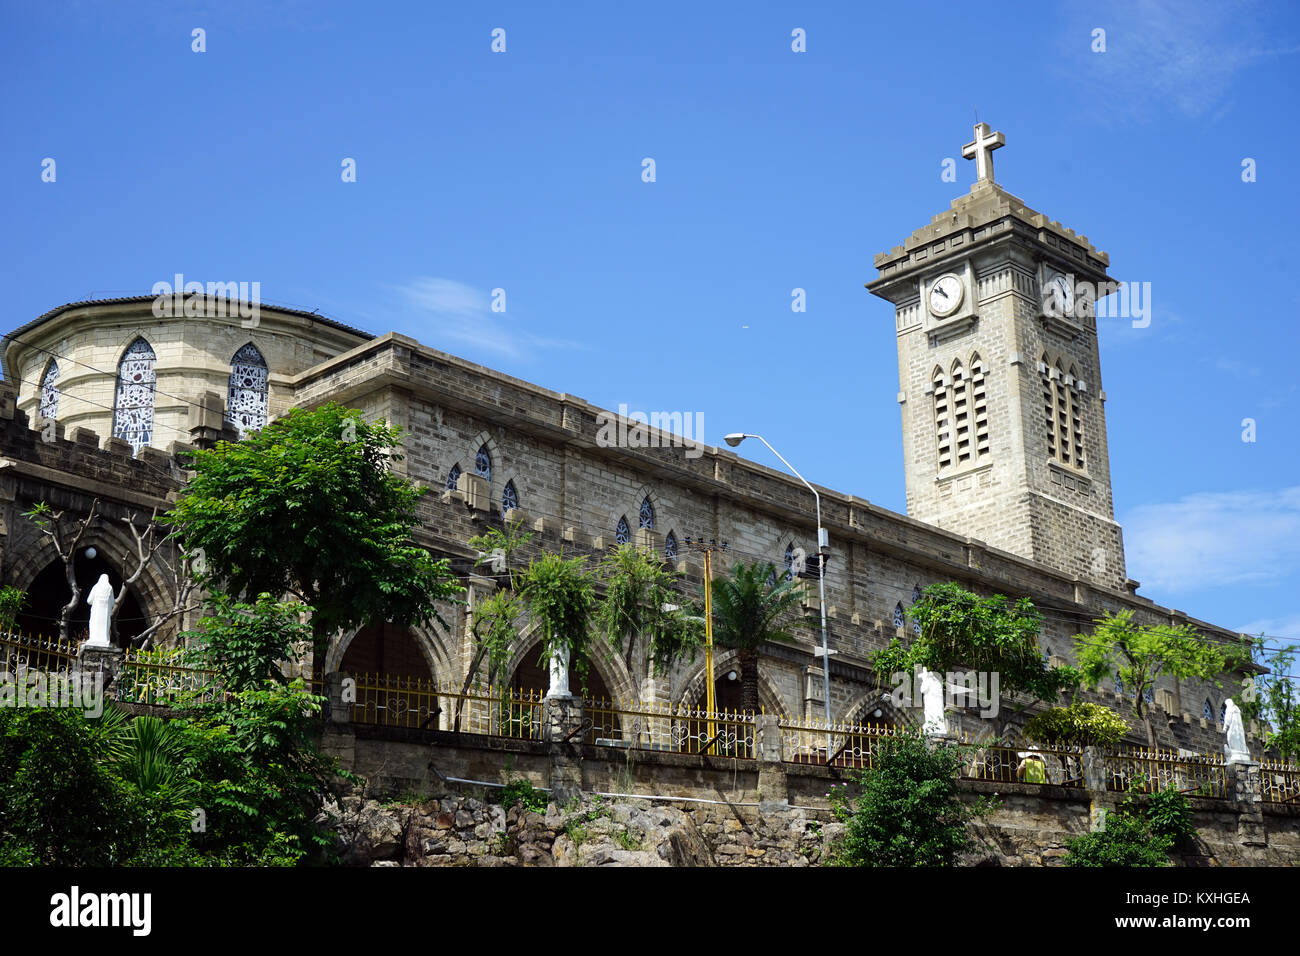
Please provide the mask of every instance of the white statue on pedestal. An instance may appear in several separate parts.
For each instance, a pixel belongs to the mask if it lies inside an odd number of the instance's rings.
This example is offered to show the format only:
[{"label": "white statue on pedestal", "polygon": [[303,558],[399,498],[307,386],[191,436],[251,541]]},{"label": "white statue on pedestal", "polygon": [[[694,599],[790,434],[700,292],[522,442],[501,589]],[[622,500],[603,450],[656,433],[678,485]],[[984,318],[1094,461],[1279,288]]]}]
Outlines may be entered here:
[{"label": "white statue on pedestal", "polygon": [[1224,729],[1226,740],[1224,747],[1225,762],[1229,764],[1240,763],[1248,763],[1252,761],[1246,741],[1241,712],[1236,702],[1229,698],[1225,704]]},{"label": "white statue on pedestal", "polygon": [[565,646],[556,648],[550,656],[549,667],[549,688],[546,697],[568,697],[572,696],[570,689],[568,676],[570,657],[569,649]]},{"label": "white statue on pedestal", "polygon": [[114,600],[114,591],[106,574],[101,574],[98,581],[91,590],[88,596],[90,610],[88,646],[111,646],[109,632]]},{"label": "white statue on pedestal", "polygon": [[922,700],[924,716],[923,733],[927,736],[948,736],[948,728],[944,708],[944,683],[939,675],[921,667],[918,674],[919,690]]}]

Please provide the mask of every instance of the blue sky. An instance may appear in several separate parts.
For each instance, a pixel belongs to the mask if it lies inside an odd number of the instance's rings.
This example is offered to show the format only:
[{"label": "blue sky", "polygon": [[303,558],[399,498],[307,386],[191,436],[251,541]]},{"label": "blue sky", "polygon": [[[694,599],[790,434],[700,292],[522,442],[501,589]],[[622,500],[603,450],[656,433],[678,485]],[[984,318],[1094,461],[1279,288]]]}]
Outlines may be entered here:
[{"label": "blue sky", "polygon": [[[1300,299],[1294,219],[1300,17],[1294,5],[1213,3],[605,4],[256,3],[0,3],[0,191],[8,225],[0,240],[8,330],[67,300],[143,292],[177,272],[202,281],[260,281],[263,301],[311,308],[374,332],[399,330],[433,346],[610,408],[702,412],[710,444],[731,430],[761,432],[811,480],[904,511],[896,356],[891,306],[865,292],[874,254],[897,244],[969,187],[975,172],[959,155],[977,115],[1008,138],[994,158],[1001,185],[1109,252],[1115,278],[1152,284],[1150,327],[1103,319],[1100,329],[1116,513],[1125,530],[1129,572],[1155,600],[1228,627],[1300,638],[1300,430],[1294,367]],[[791,313],[791,289],[806,289],[807,313]],[[506,290],[506,313],[489,311],[491,289]],[[356,160],[356,183],[340,181],[343,158]],[[940,179],[947,157],[957,158],[958,182]],[[56,160],[56,182],[41,182],[43,158]],[[506,52],[491,52],[492,29],[505,29]],[[793,29],[806,30],[806,53],[791,51]],[[206,30],[206,52],[191,51],[193,29]],[[654,158],[656,182],[642,182],[643,158]],[[1242,182],[1243,159],[1255,160],[1257,181]],[[1242,441],[1244,418],[1255,419],[1256,441]],[[1096,29],[1105,29],[1106,52],[1092,51]],[[743,449],[779,468],[761,447]]]}]

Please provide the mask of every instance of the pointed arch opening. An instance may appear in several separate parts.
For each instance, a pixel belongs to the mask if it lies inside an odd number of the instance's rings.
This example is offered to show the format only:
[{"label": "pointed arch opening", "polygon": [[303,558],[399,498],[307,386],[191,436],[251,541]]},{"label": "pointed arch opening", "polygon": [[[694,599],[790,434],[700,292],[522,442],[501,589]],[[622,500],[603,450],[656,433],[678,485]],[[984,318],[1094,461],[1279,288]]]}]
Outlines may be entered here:
[{"label": "pointed arch opening", "polygon": [[56,421],[58,416],[60,393],[59,384],[60,372],[57,362],[52,357],[41,378],[40,387],[39,416],[43,421]]},{"label": "pointed arch opening", "polygon": [[136,338],[124,352],[118,366],[114,411],[113,435],[128,442],[136,453],[153,441],[156,371],[156,353],[142,335]]},{"label": "pointed arch opening", "polygon": [[233,426],[241,439],[251,432],[260,430],[267,425],[269,406],[269,374],[267,365],[261,352],[252,342],[248,342],[232,355],[225,420]]}]

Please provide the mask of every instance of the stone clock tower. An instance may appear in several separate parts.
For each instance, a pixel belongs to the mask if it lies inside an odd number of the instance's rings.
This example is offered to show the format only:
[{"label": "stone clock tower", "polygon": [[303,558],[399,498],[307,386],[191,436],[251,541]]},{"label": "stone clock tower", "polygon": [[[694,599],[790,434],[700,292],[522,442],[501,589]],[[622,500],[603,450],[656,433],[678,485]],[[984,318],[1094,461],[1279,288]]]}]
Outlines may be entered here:
[{"label": "stone clock tower", "polygon": [[977,181],[968,193],[890,252],[874,256],[879,276],[866,287],[895,306],[908,514],[917,520],[960,533],[1108,588],[1123,589],[1127,580],[1120,528],[1114,519],[1094,302],[1115,287],[1106,272],[1110,259],[1080,235],[1028,207],[994,182],[992,150],[1003,145],[1003,135],[980,123],[962,155],[977,160]]}]

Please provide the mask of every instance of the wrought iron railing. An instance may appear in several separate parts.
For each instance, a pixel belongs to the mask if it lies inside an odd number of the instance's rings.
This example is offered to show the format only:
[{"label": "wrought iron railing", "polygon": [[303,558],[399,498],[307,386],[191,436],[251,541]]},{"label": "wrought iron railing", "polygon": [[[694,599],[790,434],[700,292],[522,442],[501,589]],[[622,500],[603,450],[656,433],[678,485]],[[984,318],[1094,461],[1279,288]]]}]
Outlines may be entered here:
[{"label": "wrought iron railing", "polygon": [[1016,747],[997,744],[985,745],[976,743],[962,749],[962,774],[963,778],[999,782],[1013,782],[1079,788],[1083,787],[1082,750],[1063,748],[1047,748],[1028,746]]},{"label": "wrought iron railing", "polygon": [[186,665],[182,647],[152,650],[129,649],[124,656],[121,671],[109,692],[112,698],[121,702],[167,706],[210,699],[221,693],[216,671]]},{"label": "wrought iron railing", "polygon": [[610,700],[584,700],[584,742],[601,746],[682,753],[705,753],[710,755],[751,759],[755,756],[755,714],[725,710],[716,712],[652,703],[623,709]]},{"label": "wrought iron railing", "polygon": [[1223,755],[1184,755],[1154,750],[1117,748],[1104,755],[1108,791],[1153,793],[1172,788],[1187,795],[1221,798],[1229,796]]},{"label": "wrought iron railing", "polygon": [[1300,766],[1286,764],[1278,761],[1262,761],[1260,765],[1261,789],[1261,800],[1266,803],[1300,806]]},{"label": "wrought iron railing", "polygon": [[16,675],[25,670],[35,670],[45,672],[65,672],[71,669],[76,660],[77,647],[74,643],[61,641],[52,637],[31,637],[10,633],[0,634],[0,671]]},{"label": "wrought iron railing", "polygon": [[815,718],[795,718],[783,716],[778,718],[783,760],[790,763],[828,765],[845,768],[864,769],[873,767],[886,740],[908,732],[906,728],[884,723],[829,724]]}]

